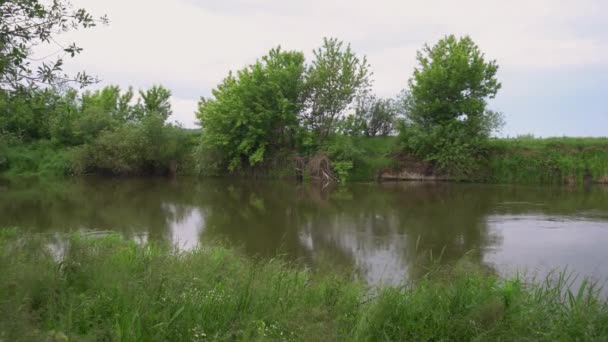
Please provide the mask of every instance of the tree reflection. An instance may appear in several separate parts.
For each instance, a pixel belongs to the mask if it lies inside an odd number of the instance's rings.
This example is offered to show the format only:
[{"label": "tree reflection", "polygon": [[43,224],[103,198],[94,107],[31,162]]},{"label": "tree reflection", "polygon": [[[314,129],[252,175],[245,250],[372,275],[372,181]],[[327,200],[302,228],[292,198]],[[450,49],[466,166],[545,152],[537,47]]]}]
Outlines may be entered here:
[{"label": "tree reflection", "polygon": [[489,258],[483,256],[502,244],[503,234],[489,227],[489,219],[498,215],[520,215],[534,212],[549,215],[584,215],[607,221],[608,197],[604,188],[596,187],[588,191],[563,188],[528,188],[453,184],[406,183],[354,184],[346,188],[324,188],[315,184],[300,184],[289,182],[221,180],[110,179],[93,178],[61,181],[5,182],[0,193],[0,226],[15,226],[39,232],[64,232],[76,230],[116,230],[138,241],[165,241],[189,250],[203,241],[222,241],[241,248],[247,254],[260,257],[273,257],[279,254],[310,265],[355,270],[367,281],[396,283],[405,279],[415,279],[425,274],[431,262],[452,263],[467,254],[474,262],[482,263]]}]

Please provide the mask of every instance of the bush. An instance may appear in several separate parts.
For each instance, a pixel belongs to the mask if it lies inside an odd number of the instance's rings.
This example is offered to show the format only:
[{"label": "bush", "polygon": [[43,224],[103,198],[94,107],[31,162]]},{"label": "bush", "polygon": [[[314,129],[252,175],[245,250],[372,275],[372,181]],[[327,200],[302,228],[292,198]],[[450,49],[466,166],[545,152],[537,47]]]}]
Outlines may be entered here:
[{"label": "bush", "polygon": [[150,115],[146,117],[138,124],[127,124],[111,131],[102,131],[100,135],[90,143],[79,148],[76,153],[75,162],[75,168],[78,173],[97,173],[117,175],[138,175],[165,174],[176,171],[171,169],[184,161],[191,146],[188,142],[188,138],[182,129],[169,125],[164,125],[163,117]]},{"label": "bush", "polygon": [[400,134],[400,140],[403,145],[402,149],[427,161],[432,162],[439,172],[445,173],[457,179],[471,179],[474,175],[482,166],[487,155],[488,145],[487,138],[482,136],[468,134],[466,127],[457,122],[442,126],[438,126],[429,131],[422,131],[418,126],[405,124],[401,127]]},{"label": "bush", "polygon": [[4,149],[0,144],[0,159],[5,159],[4,170],[13,175],[32,175],[61,176],[73,174],[73,150],[67,149],[56,146],[47,140],[40,140],[35,142],[24,144],[24,143],[5,145]]},{"label": "bush", "polygon": [[351,137],[340,135],[334,135],[328,143],[327,149],[328,155],[331,161],[331,165],[334,172],[335,172],[340,183],[345,183],[349,178],[351,170],[363,160],[363,153],[354,143]]}]

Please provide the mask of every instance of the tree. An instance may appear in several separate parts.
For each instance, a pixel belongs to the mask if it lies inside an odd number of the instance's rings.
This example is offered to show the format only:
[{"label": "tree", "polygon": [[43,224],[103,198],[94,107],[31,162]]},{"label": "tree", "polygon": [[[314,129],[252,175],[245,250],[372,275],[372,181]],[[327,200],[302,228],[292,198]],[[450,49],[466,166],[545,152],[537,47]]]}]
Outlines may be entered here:
[{"label": "tree", "polygon": [[155,113],[161,116],[165,121],[172,113],[170,100],[171,96],[171,91],[161,86],[155,85],[145,91],[141,91],[139,92],[142,102],[140,103],[141,109],[141,115],[150,115],[151,113]]},{"label": "tree", "polygon": [[304,79],[304,57],[302,53],[291,51],[281,51],[280,47],[272,50],[265,56],[254,64],[237,72],[236,76],[231,73],[213,92],[213,99],[201,99],[197,115],[203,128],[203,137],[202,146],[216,152],[224,158],[230,171],[238,170],[246,166],[253,166],[261,162],[269,155],[281,149],[293,147],[295,134],[298,128],[297,114],[302,108],[301,95]]},{"label": "tree", "polygon": [[[62,70],[65,56],[73,57],[83,50],[74,43],[68,46],[64,46],[56,42],[53,37],[58,34],[74,29],[83,28],[89,28],[108,21],[106,17],[95,18],[84,9],[73,10],[71,4],[68,0],[5,0],[0,2],[0,89],[13,90],[24,87],[35,87],[41,84],[52,84],[74,82],[85,86],[97,80],[84,72],[78,73],[74,76],[65,75]],[[51,61],[44,57],[41,61],[31,57],[33,48],[46,43],[56,45],[59,49],[55,55],[61,52],[61,56]]]},{"label": "tree", "polygon": [[306,72],[306,84],[304,96],[306,105],[305,109],[301,114],[302,124],[309,130],[314,132],[318,141],[323,141],[335,130],[337,121],[351,105],[357,96],[364,94],[370,86],[370,77],[369,66],[365,57],[361,59],[354,54],[348,44],[344,49],[343,43],[335,38],[324,38],[322,47],[314,51],[315,59]]},{"label": "tree", "polygon": [[458,39],[451,35],[442,39],[432,47],[426,45],[416,54],[419,64],[409,82],[409,91],[402,99],[408,117],[400,129],[401,136],[410,151],[425,159],[433,162],[441,169],[459,177],[475,171],[478,159],[485,152],[485,143],[490,134],[501,126],[503,122],[501,114],[487,109],[487,100],[493,98],[501,87],[496,77],[498,66],[495,60],[486,61],[484,55],[470,37],[466,36]]},{"label": "tree", "polygon": [[459,121],[469,128],[471,134],[490,134],[494,127],[488,127],[487,115],[491,115],[486,109],[488,99],[494,98],[501,86],[496,77],[498,66],[495,60],[486,61],[484,55],[470,37],[466,36],[459,39],[451,35],[442,39],[432,47],[425,45],[422,50],[418,52],[417,57],[419,64],[409,82],[411,98],[410,119],[424,129],[430,129],[434,126],[442,126]]},{"label": "tree", "polygon": [[397,110],[396,105],[392,99],[382,99],[372,95],[370,96],[364,96],[357,101],[357,105],[355,109],[355,116],[361,123],[362,129],[365,136],[371,137],[379,135],[382,136],[386,136],[393,133],[395,120],[397,115]]}]

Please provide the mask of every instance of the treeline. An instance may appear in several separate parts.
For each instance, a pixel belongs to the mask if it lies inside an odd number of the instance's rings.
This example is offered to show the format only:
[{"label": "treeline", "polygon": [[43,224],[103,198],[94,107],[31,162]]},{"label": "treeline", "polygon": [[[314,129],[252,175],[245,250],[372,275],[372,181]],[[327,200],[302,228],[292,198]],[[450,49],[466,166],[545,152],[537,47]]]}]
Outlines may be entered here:
[{"label": "treeline", "polygon": [[[64,59],[78,54],[83,50],[75,44],[62,48],[63,54],[56,58],[33,59],[32,52],[39,44],[53,43],[56,33],[80,28],[85,29],[109,22],[105,16],[95,17],[83,9],[74,9],[68,0],[54,0],[51,4],[37,0],[9,1],[0,2],[0,120],[0,169],[21,173],[85,174],[90,173],[121,175],[172,174],[181,170],[209,175],[240,174],[291,175],[316,177],[343,183],[355,173],[370,179],[382,169],[412,158],[428,163],[430,172],[438,172],[465,179],[475,173],[488,153],[488,136],[503,123],[500,114],[487,110],[487,100],[495,96],[501,85],[496,78],[498,67],[495,61],[486,61],[485,56],[469,37],[446,36],[433,46],[424,45],[417,55],[418,63],[408,83],[406,72],[402,75],[405,89],[394,98],[382,99],[371,93],[372,75],[366,57],[356,54],[349,45],[334,38],[326,38],[307,62],[302,51],[285,51],[277,46],[255,63],[228,75],[212,92],[211,96],[201,99],[196,113],[202,126],[202,135],[166,123],[171,112],[170,91],[158,85],[136,93],[113,86],[99,90],[80,92],[70,89],[70,85],[86,86],[98,80],[82,71],[72,76],[63,73]],[[399,144],[378,147],[369,137],[399,135]]]},{"label": "treeline", "polygon": [[[499,114],[486,109],[486,101],[495,95],[500,86],[495,76],[498,67],[494,61],[486,62],[482,53],[469,37],[447,36],[432,47],[425,45],[418,55],[418,64],[406,89],[393,98],[379,98],[371,92],[372,76],[366,57],[355,54],[349,45],[333,38],[326,38],[308,63],[301,51],[285,51],[277,47],[251,65],[228,75],[212,92],[212,96],[201,99],[196,113],[203,131],[188,131],[166,122],[171,114],[170,91],[160,86],[140,91],[137,97],[132,89],[122,90],[114,85],[99,90],[79,92],[62,86],[0,90],[0,168],[9,168],[17,173],[31,171],[40,173],[133,175],[172,174],[180,171],[207,175],[244,174],[315,177],[330,181],[344,182],[355,173],[361,178],[372,178],[383,168],[394,166],[405,156],[428,162],[432,171],[463,178],[474,172],[486,154],[488,136],[503,123]],[[369,143],[366,138],[399,134],[398,143],[378,148]],[[382,154],[371,157],[369,146]],[[10,148],[29,143],[27,150]]]},{"label": "treeline", "polygon": [[[504,124],[501,114],[488,109],[487,101],[496,95],[501,86],[496,77],[498,69],[496,61],[487,59],[470,37],[446,36],[433,45],[424,45],[417,54],[417,64],[408,81],[407,70],[397,72],[397,77],[403,77],[404,90],[392,98],[381,98],[372,93],[372,74],[366,58],[355,53],[349,45],[334,38],[326,38],[307,62],[302,51],[286,51],[277,46],[251,65],[231,73],[205,98],[201,98],[196,114],[203,129],[186,130],[166,122],[171,112],[169,90],[156,86],[138,93],[112,86],[96,91],[78,92],[69,86],[83,86],[96,82],[97,78],[82,72],[70,76],[63,73],[64,59],[78,55],[83,49],[73,44],[63,49],[64,54],[53,60],[32,58],[32,52],[37,45],[50,42],[56,33],[108,23],[106,16],[95,17],[83,9],[74,9],[68,0],[55,0],[51,3],[34,0],[0,2],[0,111],[0,170],[16,173],[143,175],[153,174],[196,173],[207,175],[245,174],[249,175],[313,177],[342,182],[351,179],[373,179],[385,171],[413,170],[420,174],[463,180],[500,181],[506,179],[584,179],[605,180],[607,176],[603,155],[605,148],[592,148],[600,154],[571,158],[560,154],[541,163],[524,162],[527,158],[490,142],[489,137]],[[510,162],[512,156],[528,167],[523,169],[518,162]],[[572,149],[564,148],[565,154],[571,154]]]},{"label": "treeline", "polygon": [[[349,46],[335,39],[324,39],[322,47],[314,51],[314,60],[309,64],[305,63],[304,53],[297,51],[283,51],[280,47],[272,50],[254,64],[228,75],[212,93],[213,97],[201,99],[197,114],[203,128],[199,163],[205,173],[217,173],[275,169],[285,167],[293,169],[291,162],[299,158],[307,159],[325,153],[334,161],[334,167],[346,170],[352,167],[352,162],[347,155],[355,148],[335,139],[347,134],[372,136],[392,133],[398,112],[396,104],[389,100],[377,99],[369,93],[371,82],[369,68],[365,57],[358,57]],[[324,172],[327,176],[332,170],[326,162]],[[276,161],[288,161],[286,165],[278,165]],[[345,115],[354,108],[356,115]]]},{"label": "treeline", "polygon": [[487,152],[487,141],[492,132],[502,126],[502,115],[487,109],[487,99],[494,97],[501,86],[495,77],[498,67],[495,61],[486,61],[483,53],[469,37],[446,36],[433,46],[425,45],[417,56],[418,63],[406,89],[393,99],[380,99],[371,93],[371,74],[365,57],[357,56],[349,46],[335,39],[325,39],[310,63],[305,63],[303,52],[274,49],[255,63],[227,77],[213,92],[211,98],[201,100],[197,114],[202,124],[201,164],[209,167],[206,172],[217,173],[276,167],[275,160],[300,160],[296,167],[308,170],[311,175],[345,181],[352,169],[365,164],[366,154],[354,142],[353,137],[398,134],[400,143],[392,152],[396,161],[400,153],[428,162],[433,172],[442,172],[454,177],[464,177],[476,171]]},{"label": "treeline", "polygon": [[15,92],[0,91],[0,169],[9,169],[15,173],[82,174],[138,175],[175,173],[192,147],[188,132],[166,121],[171,114],[170,91],[158,85],[139,92],[137,102],[132,88],[123,91],[117,86],[109,86],[99,90],[79,93],[73,89],[62,90],[55,88],[20,90]]}]

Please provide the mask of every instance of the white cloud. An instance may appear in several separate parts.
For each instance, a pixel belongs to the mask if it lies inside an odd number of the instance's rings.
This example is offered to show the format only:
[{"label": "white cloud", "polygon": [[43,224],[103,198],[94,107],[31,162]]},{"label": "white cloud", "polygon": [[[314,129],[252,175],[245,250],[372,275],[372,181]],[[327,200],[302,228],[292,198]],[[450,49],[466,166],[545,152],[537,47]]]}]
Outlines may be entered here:
[{"label": "white cloud", "polygon": [[272,0],[174,1],[146,0],[72,0],[76,7],[84,7],[95,13],[107,13],[111,21],[109,26],[65,34],[60,40],[67,43],[77,41],[85,49],[84,53],[67,66],[72,70],[84,69],[100,76],[108,83],[144,87],[156,82],[171,87],[183,112],[191,103],[193,113],[198,96],[205,96],[228,72],[250,63],[278,44],[285,48],[305,51],[310,56],[311,50],[319,45],[323,36],[335,36],[351,43],[355,51],[367,55],[374,71],[375,88],[383,96],[393,95],[405,86],[415,64],[415,53],[425,42],[432,43],[446,34],[470,34],[490,59],[496,59],[503,69],[549,69],[588,66],[608,66],[608,30],[604,27],[608,18],[608,2],[600,0],[518,0],[506,1],[484,0],[440,0],[418,1],[392,0],[321,0],[299,1]]}]

